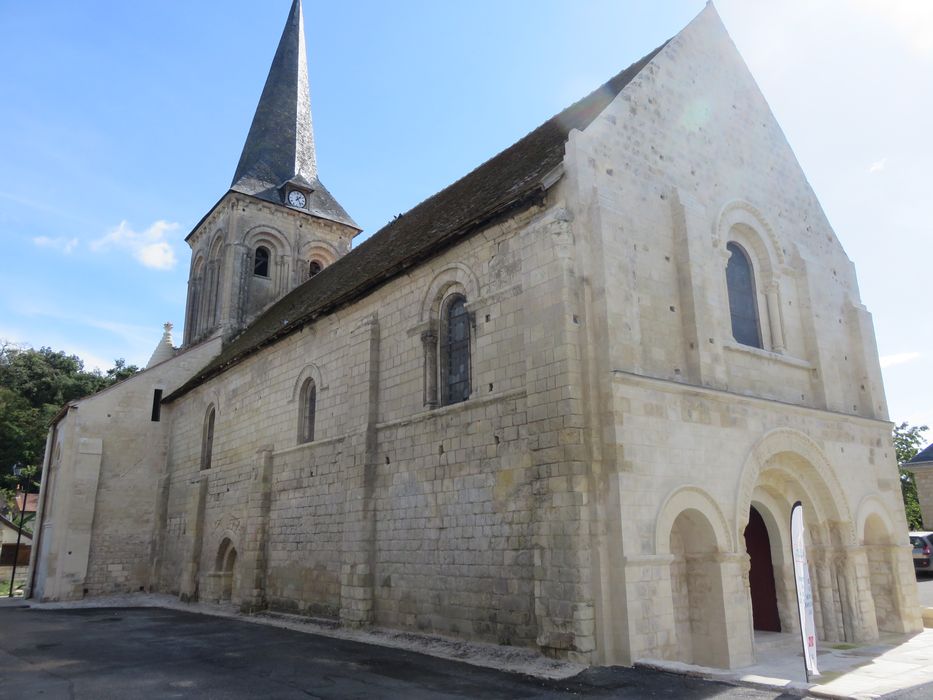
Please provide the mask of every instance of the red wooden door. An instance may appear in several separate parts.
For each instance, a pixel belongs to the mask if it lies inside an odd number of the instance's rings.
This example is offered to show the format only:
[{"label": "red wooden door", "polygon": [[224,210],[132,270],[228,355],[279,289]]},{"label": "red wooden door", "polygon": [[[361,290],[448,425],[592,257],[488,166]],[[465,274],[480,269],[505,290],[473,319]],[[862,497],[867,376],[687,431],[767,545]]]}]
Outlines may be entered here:
[{"label": "red wooden door", "polygon": [[781,632],[781,628],[777,606],[774,575],[768,531],[762,517],[753,506],[750,510],[749,521],[745,531],[746,548],[750,558],[750,583],[753,617],[754,630]]}]

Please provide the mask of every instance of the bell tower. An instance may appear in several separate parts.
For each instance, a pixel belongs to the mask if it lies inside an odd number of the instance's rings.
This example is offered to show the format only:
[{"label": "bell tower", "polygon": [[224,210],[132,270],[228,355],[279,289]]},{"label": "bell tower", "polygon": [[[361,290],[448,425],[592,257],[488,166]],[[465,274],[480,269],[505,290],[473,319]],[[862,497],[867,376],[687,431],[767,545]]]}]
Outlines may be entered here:
[{"label": "bell tower", "polygon": [[301,0],[293,1],[229,190],[185,238],[192,250],[184,333],[184,347],[220,333],[226,338],[234,336],[274,302],[349,251],[352,240],[361,230],[322,184],[318,176],[311,115],[307,61]]}]

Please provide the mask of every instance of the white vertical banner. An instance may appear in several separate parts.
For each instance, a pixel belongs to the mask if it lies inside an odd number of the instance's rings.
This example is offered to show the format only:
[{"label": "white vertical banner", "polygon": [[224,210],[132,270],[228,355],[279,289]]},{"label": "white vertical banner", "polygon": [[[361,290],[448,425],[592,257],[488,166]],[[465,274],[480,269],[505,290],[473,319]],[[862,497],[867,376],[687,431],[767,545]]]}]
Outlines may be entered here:
[{"label": "white vertical banner", "polygon": [[799,501],[794,504],[791,514],[791,530],[792,550],[799,620],[804,654],[805,668],[808,682],[810,676],[819,675],[817,664],[817,653],[814,618],[814,608],[812,590],[806,553],[802,505]]}]

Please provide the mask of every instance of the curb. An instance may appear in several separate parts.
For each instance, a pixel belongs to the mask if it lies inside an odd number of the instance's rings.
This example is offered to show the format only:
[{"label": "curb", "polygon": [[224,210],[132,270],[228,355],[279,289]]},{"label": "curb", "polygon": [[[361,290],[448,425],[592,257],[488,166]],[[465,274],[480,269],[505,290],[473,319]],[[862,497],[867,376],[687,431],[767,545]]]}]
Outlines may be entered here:
[{"label": "curb", "polygon": [[921,609],[922,621],[925,628],[933,628],[933,607],[925,607]]},{"label": "curb", "polygon": [[818,697],[833,700],[847,700],[852,695],[829,692],[818,688],[818,684],[811,684],[779,678],[753,675],[740,676],[729,671],[670,661],[654,659],[642,659],[634,662],[633,667],[671,673],[711,681],[716,681],[740,687],[746,687],[759,690],[778,691],[800,697]]}]

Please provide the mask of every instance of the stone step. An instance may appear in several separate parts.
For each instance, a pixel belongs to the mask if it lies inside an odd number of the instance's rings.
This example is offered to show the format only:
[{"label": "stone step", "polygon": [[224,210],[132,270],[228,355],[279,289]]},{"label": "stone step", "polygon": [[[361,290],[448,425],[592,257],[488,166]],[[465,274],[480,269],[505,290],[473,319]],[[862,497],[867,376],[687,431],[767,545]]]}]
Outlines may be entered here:
[{"label": "stone step", "polygon": [[329,629],[336,629],[340,627],[340,623],[338,619],[305,615],[268,610],[265,610],[260,612],[254,613],[254,617],[280,620],[298,624],[313,625]]},{"label": "stone step", "polygon": [[796,651],[802,654],[802,643],[799,635],[791,633],[760,631],[754,631],[754,645],[756,656],[760,659],[762,655],[775,652],[787,653]]}]

